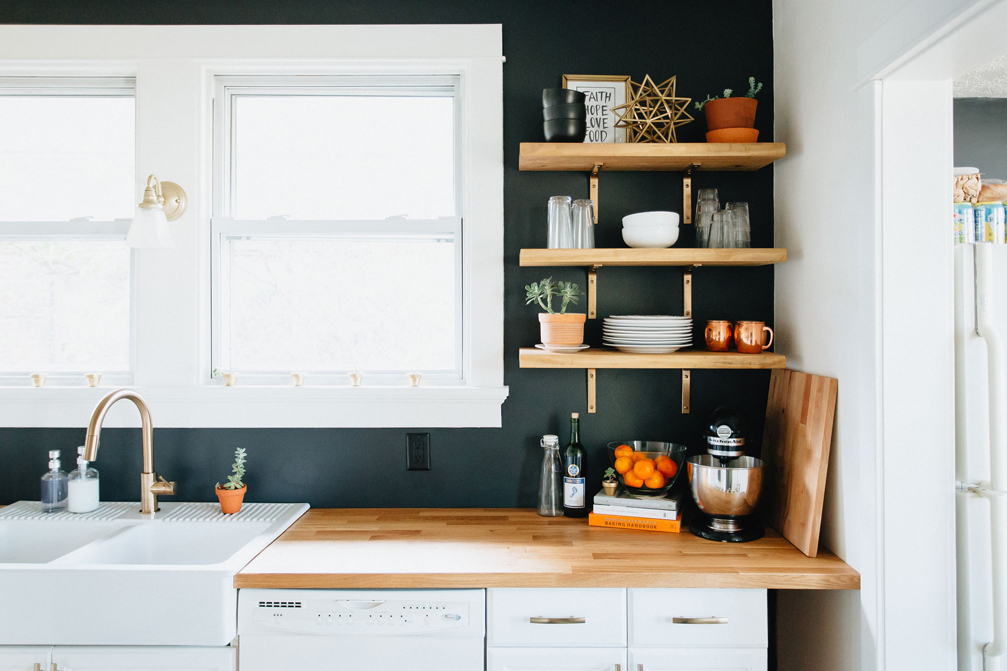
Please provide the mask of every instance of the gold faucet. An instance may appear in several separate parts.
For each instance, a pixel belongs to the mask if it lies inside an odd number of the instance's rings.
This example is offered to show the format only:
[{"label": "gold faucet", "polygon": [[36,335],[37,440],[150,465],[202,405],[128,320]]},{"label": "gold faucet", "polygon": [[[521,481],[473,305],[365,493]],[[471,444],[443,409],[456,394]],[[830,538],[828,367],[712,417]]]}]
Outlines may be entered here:
[{"label": "gold faucet", "polygon": [[129,399],[135,404],[140,413],[142,425],[143,470],[141,474],[141,513],[151,516],[158,511],[157,496],[175,495],[176,484],[157,477],[153,469],[153,429],[149,409],[143,398],[131,389],[119,389],[110,393],[101,400],[94,409],[88,426],[85,444],[84,460],[96,461],[102,425],[108,410],[120,399]]}]

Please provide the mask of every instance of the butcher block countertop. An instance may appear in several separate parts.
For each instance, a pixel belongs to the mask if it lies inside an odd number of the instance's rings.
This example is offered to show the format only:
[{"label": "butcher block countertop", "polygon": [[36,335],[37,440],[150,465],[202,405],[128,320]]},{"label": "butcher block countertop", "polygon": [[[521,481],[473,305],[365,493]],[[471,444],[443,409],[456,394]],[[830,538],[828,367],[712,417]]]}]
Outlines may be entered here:
[{"label": "butcher block countertop", "polygon": [[384,588],[613,587],[819,589],[860,589],[860,574],[825,550],[810,559],[771,529],[758,541],[734,544],[710,542],[687,532],[667,533],[589,527],[586,519],[542,518],[532,509],[315,509],[308,512],[234,577],[235,588]]}]

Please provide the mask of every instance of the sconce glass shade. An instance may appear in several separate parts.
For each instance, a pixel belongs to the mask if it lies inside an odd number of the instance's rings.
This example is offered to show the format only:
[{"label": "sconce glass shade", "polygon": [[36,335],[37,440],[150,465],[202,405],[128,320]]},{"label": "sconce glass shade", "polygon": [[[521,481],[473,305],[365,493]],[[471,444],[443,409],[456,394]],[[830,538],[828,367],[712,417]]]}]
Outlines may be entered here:
[{"label": "sconce glass shade", "polygon": [[175,245],[169,228],[166,216],[162,208],[158,207],[137,207],[126,240],[127,246],[133,248],[169,248]]}]

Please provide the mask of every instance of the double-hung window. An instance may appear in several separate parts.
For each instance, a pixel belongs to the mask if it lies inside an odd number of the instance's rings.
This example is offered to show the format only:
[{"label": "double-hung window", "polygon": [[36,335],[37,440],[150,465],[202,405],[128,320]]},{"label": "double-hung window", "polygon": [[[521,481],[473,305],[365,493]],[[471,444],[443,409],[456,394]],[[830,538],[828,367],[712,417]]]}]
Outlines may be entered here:
[{"label": "double-hung window", "polygon": [[402,385],[410,373],[420,373],[425,384],[457,384],[463,379],[462,222],[458,184],[464,158],[459,153],[458,76],[370,76],[216,77],[214,218],[212,227],[213,297],[213,365],[263,383],[289,381],[291,372],[304,372],[312,382],[345,383],[354,370],[371,384]]},{"label": "double-hung window", "polygon": [[131,287],[131,253],[123,244],[134,208],[134,80],[130,79],[27,77],[0,77],[0,322],[0,378],[10,384],[27,384],[30,373],[46,374],[51,385],[85,386],[85,373],[103,373],[110,382],[129,382],[132,368]]}]

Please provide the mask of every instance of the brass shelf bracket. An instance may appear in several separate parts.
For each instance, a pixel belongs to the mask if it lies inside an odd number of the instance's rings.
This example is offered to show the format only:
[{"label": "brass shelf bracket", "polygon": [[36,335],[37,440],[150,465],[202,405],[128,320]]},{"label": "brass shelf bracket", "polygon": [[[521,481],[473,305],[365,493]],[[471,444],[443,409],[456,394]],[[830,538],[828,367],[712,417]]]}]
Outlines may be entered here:
[{"label": "brass shelf bracket", "polygon": [[684,224],[689,224],[693,223],[692,210],[692,174],[694,170],[699,168],[699,164],[694,164],[684,171],[683,178],[683,213],[682,220]]},{"label": "brass shelf bracket", "polygon": [[598,225],[599,206],[599,173],[604,163],[595,163],[590,175],[589,182],[589,197],[592,201],[593,205],[593,224]]},{"label": "brass shelf bracket", "polygon": [[596,369],[587,369],[587,395],[588,413],[592,414],[596,413],[596,386],[597,376]]},{"label": "brass shelf bracket", "polygon": [[588,296],[587,319],[597,319],[597,271],[599,266],[595,265],[590,267],[588,274]]},{"label": "brass shelf bracket", "polygon": [[683,313],[685,317],[692,317],[692,292],[693,266],[685,267],[683,274]]},{"label": "brass shelf bracket", "polygon": [[691,371],[683,369],[682,371],[682,414],[690,414],[691,394]]}]

